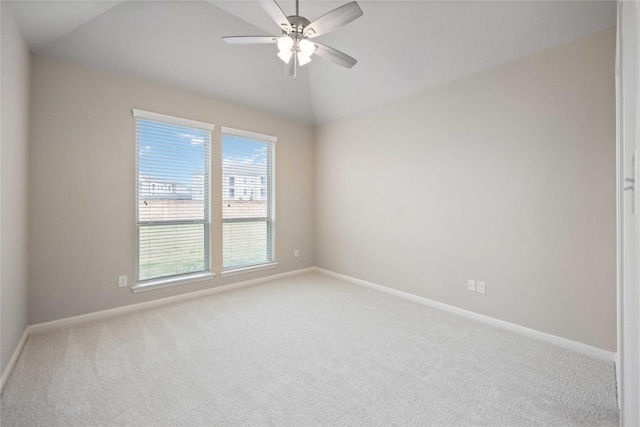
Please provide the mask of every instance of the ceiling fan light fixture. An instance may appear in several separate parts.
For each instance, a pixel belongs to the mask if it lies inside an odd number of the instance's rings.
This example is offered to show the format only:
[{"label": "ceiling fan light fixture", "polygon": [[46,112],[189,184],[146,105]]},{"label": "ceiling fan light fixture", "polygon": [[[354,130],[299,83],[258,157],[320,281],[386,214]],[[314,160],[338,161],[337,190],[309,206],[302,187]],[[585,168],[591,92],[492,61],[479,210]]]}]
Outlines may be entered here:
[{"label": "ceiling fan light fixture", "polygon": [[[288,36],[285,36],[278,38],[277,44],[278,50],[279,48],[280,53],[286,53],[287,51],[291,51],[292,48],[294,44],[294,40],[290,37]],[[284,61],[287,62],[289,61]]]},{"label": "ceiling fan light fixture", "polygon": [[305,56],[310,57],[314,52],[316,48],[313,42],[311,42],[307,39],[303,39],[299,42],[298,46],[300,50]]},{"label": "ceiling fan light fixture", "polygon": [[299,0],[295,0],[295,15],[286,16],[278,4],[276,0],[259,0],[260,4],[268,15],[278,26],[282,32],[276,36],[227,36],[223,38],[226,43],[233,44],[276,44],[278,49],[278,57],[286,64],[283,68],[283,75],[297,78],[297,67],[310,63],[313,55],[317,55],[336,64],[350,69],[357,63],[355,59],[329,46],[309,40],[333,31],[361,17],[363,13],[356,1],[351,1],[328,12],[312,22],[299,14]]},{"label": "ceiling fan light fixture", "polygon": [[310,56],[306,55],[301,51],[297,53],[298,65],[302,66],[307,64],[312,61],[311,60]]},{"label": "ceiling fan light fixture", "polygon": [[288,64],[291,59],[292,55],[292,54],[291,50],[287,51],[280,51],[277,55],[279,58],[287,64]]}]

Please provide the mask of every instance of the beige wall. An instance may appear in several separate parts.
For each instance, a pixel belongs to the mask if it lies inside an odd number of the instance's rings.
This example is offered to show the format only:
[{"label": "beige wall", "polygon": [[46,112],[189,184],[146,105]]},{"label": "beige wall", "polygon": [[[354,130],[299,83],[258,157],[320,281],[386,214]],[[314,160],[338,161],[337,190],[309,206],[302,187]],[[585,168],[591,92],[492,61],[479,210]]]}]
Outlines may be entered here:
[{"label": "beige wall", "polygon": [[[314,266],[314,181],[313,132],[310,126],[151,83],[104,73],[63,62],[32,56],[32,85],[30,165],[30,232],[31,253],[29,320],[32,324],[125,305],[308,267]],[[127,274],[132,285],[135,273],[134,208],[135,132],[132,108],[214,123],[216,127],[213,139],[213,212],[221,212],[220,157],[220,126],[227,126],[277,136],[276,151],[276,254],[280,266],[276,269],[134,294],[127,288],[118,288],[118,276]],[[214,271],[221,271],[221,219],[213,215],[212,247]],[[293,258],[294,249],[300,250],[300,258]]]},{"label": "beige wall", "polygon": [[[30,165],[30,274],[29,323],[48,321],[315,265],[615,352],[615,179],[614,30],[607,30],[366,112],[317,127],[315,137],[310,126],[146,82],[112,75],[36,56],[32,57],[32,87]],[[134,275],[134,128],[131,107],[215,123],[214,153],[219,152],[219,129],[223,125],[277,136],[277,248],[279,269],[134,294],[116,285],[119,274]],[[467,278],[489,281],[489,294],[484,296],[466,291]],[[220,222],[214,218],[214,270],[220,271]],[[214,202],[220,198],[220,184],[214,180]],[[214,177],[219,175],[219,162],[214,161]],[[293,249],[300,249],[301,258],[293,259]]]},{"label": "beige wall", "polygon": [[27,165],[29,89],[29,51],[17,27],[7,2],[0,2],[1,26],[1,119],[0,214],[1,219],[0,240],[0,250],[1,340],[0,371],[4,371],[27,325],[27,287],[28,255],[27,251],[28,221],[27,203],[28,199],[28,186]]},{"label": "beige wall", "polygon": [[[608,350],[616,352],[615,96],[614,79],[615,30],[609,29],[504,65],[453,82],[388,105],[320,126],[317,130],[317,266]],[[488,281],[488,296],[466,291],[467,278]]]}]

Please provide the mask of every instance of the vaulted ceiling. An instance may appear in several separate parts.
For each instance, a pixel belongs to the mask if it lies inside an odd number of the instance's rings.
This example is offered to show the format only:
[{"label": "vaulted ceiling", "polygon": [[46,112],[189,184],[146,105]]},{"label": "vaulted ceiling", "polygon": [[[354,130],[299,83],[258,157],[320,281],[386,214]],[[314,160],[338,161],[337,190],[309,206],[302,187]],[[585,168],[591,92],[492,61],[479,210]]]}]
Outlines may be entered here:
[{"label": "vaulted ceiling", "polygon": [[[23,1],[12,1],[12,8],[30,49],[38,54],[120,74],[153,81],[310,123],[321,123],[359,112],[467,75],[472,74],[615,25],[616,3],[612,1],[358,1],[365,16],[344,27],[316,39],[359,59],[354,69],[346,69],[317,58],[302,68],[296,81],[283,76],[275,45],[228,46],[221,38],[227,35],[278,35],[278,29],[256,1]],[[299,13],[311,20],[346,2],[301,0]],[[287,15],[295,14],[295,2],[283,0],[280,5]]]}]

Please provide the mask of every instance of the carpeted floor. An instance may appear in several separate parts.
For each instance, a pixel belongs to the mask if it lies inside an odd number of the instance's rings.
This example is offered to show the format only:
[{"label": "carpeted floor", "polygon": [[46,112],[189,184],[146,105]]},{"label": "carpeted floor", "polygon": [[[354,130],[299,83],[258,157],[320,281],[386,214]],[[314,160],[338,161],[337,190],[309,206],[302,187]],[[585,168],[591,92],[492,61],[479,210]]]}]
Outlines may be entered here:
[{"label": "carpeted floor", "polygon": [[319,274],[312,273],[113,318],[31,336],[1,397],[1,426],[109,426],[113,425],[162,426],[260,425],[295,426],[332,425],[368,426],[383,425],[523,425],[618,425],[614,372],[612,364],[385,294]]}]

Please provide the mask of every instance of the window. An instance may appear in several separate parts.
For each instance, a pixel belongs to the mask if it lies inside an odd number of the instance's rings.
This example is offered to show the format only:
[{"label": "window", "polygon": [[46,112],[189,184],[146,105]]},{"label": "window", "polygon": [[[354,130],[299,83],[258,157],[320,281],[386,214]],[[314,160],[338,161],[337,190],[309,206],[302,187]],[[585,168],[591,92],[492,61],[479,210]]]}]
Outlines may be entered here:
[{"label": "window", "polygon": [[136,165],[136,221],[137,243],[136,257],[137,273],[135,289],[171,282],[179,282],[211,274],[210,269],[210,168],[211,133],[214,125],[137,110],[133,110],[136,121],[136,144],[137,148]]},{"label": "window", "polygon": [[265,182],[264,197],[238,200],[223,200],[223,270],[230,271],[250,267],[263,268],[275,266],[274,259],[274,154],[276,137],[222,127],[222,165],[223,183],[230,182],[230,177],[235,177],[235,183],[242,182],[239,186],[246,196],[248,188],[254,195],[254,189],[248,187],[258,182]]}]

